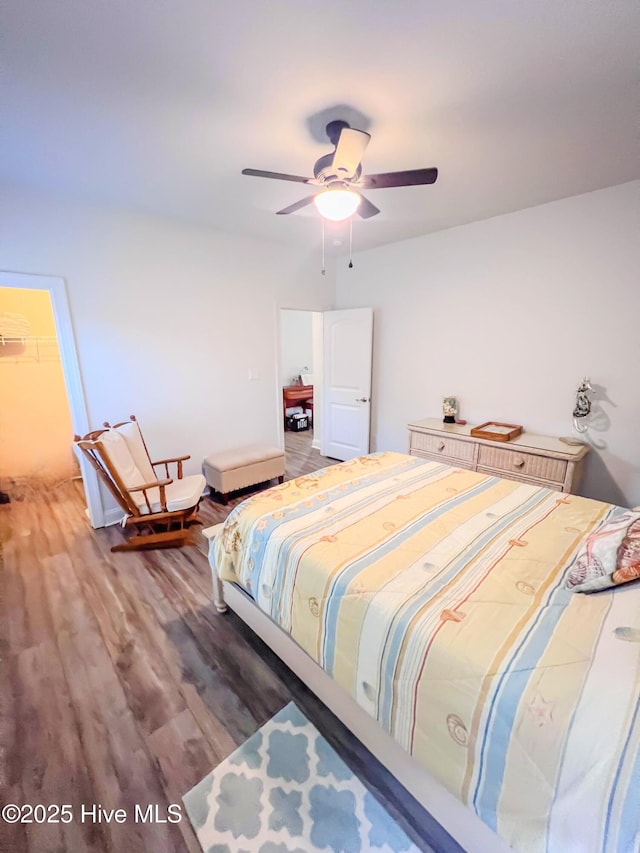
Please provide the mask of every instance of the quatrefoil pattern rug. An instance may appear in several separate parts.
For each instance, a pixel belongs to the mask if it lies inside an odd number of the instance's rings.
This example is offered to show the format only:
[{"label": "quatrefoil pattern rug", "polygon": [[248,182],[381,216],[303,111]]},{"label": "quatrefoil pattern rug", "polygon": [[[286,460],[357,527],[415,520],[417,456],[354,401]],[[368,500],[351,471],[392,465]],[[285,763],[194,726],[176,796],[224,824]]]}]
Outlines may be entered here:
[{"label": "quatrefoil pattern rug", "polygon": [[384,853],[419,853],[418,849],[294,704],[290,703],[183,797],[186,810],[205,853],[311,853],[318,850],[327,853],[364,853],[369,850]]}]

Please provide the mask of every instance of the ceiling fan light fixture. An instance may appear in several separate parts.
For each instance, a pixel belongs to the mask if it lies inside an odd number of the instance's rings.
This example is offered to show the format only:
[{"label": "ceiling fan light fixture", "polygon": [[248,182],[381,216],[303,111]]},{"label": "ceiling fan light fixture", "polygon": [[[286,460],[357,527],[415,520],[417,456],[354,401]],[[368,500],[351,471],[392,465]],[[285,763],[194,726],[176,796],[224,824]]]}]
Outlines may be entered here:
[{"label": "ceiling fan light fixture", "polygon": [[317,194],[314,199],[316,207],[323,218],[333,221],[342,221],[347,219],[355,213],[360,204],[361,198],[359,194],[345,188],[333,189],[329,188]]}]

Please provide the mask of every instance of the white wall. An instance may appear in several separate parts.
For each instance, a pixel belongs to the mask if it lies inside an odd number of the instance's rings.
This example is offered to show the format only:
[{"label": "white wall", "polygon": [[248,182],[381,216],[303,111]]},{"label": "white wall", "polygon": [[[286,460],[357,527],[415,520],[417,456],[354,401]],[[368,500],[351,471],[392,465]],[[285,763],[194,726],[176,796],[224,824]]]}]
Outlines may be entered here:
[{"label": "white wall", "polygon": [[66,281],[91,426],[137,414],[153,457],[190,452],[187,473],[199,471],[204,454],[253,441],[280,442],[281,392],[277,386],[276,305],[322,310],[333,305],[333,277],[321,276],[316,254],[271,243],[260,243],[175,221],[97,208],[16,191],[4,191],[0,205],[0,269],[62,276]]},{"label": "white wall", "polygon": [[282,309],[281,314],[281,373],[283,384],[291,384],[293,378],[301,374],[304,367],[309,368],[306,372],[313,373],[312,325],[313,312]]},{"label": "white wall", "polygon": [[456,395],[461,403],[460,416],[474,423],[492,419],[522,424],[528,431],[559,435],[571,434],[575,388],[585,374],[599,387],[600,424],[590,434],[601,447],[589,453],[582,494],[623,504],[640,504],[640,285],[640,181],[618,186],[365,252],[354,258],[354,270],[337,270],[337,307],[373,306],[375,310],[374,351],[373,434],[376,449],[407,450],[407,421],[428,416],[440,416],[442,396]]}]

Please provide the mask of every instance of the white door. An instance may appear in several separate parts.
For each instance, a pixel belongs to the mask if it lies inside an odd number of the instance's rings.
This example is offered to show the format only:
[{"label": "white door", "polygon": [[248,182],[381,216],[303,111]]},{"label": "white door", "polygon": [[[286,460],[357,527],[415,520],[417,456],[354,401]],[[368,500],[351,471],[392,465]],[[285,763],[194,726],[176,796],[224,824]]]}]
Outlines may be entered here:
[{"label": "white door", "polygon": [[324,384],[321,447],[321,455],[341,460],[347,460],[369,452],[373,319],[373,308],[360,308],[324,312]]}]

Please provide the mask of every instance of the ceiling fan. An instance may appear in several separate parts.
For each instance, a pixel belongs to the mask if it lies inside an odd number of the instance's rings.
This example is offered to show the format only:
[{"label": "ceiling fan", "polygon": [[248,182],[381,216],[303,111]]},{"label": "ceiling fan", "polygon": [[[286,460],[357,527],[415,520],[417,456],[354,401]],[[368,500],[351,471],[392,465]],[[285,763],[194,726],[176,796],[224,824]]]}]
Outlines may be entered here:
[{"label": "ceiling fan", "polygon": [[359,192],[363,189],[367,190],[380,188],[401,187],[435,183],[438,175],[438,168],[426,168],[367,175],[362,175],[362,159],[371,138],[370,133],[350,127],[346,121],[335,120],[326,125],[326,133],[334,148],[332,152],[319,158],[314,166],[312,178],[254,169],[243,169],[241,174],[303,183],[319,187],[319,191],[300,200],[277,212],[280,216],[293,213],[313,202],[323,217],[337,221],[346,219],[357,211],[360,217],[369,218],[379,213],[379,209]]}]

